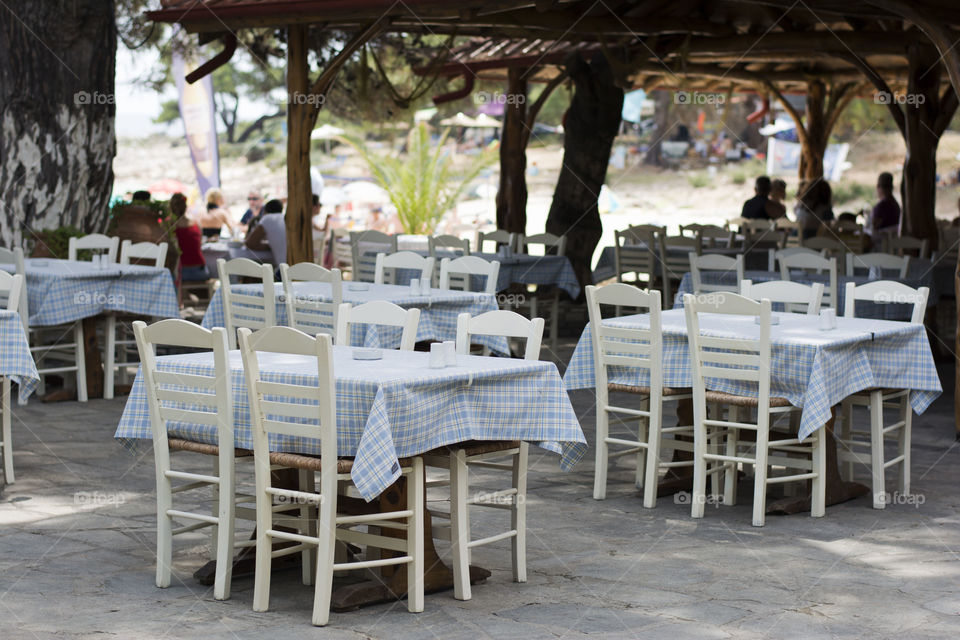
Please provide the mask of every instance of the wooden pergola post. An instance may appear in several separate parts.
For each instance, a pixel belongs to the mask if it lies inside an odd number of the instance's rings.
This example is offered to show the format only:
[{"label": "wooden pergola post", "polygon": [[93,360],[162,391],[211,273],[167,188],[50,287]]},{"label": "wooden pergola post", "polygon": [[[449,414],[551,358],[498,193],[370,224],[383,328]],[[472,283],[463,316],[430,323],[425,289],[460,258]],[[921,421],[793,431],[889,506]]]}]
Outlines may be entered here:
[{"label": "wooden pergola post", "polygon": [[316,117],[310,91],[308,61],[307,26],[302,23],[288,26],[287,61],[287,90],[288,94],[287,115],[287,201],[285,221],[287,234],[287,261],[290,265],[305,261],[313,262],[312,230],[312,192],[310,174],[310,136]]},{"label": "wooden pergola post", "polygon": [[516,233],[526,233],[526,220],[527,190],[525,176],[527,160],[526,156],[527,96],[529,67],[511,66],[508,70],[507,97],[500,143],[500,183],[497,195],[497,228]]}]

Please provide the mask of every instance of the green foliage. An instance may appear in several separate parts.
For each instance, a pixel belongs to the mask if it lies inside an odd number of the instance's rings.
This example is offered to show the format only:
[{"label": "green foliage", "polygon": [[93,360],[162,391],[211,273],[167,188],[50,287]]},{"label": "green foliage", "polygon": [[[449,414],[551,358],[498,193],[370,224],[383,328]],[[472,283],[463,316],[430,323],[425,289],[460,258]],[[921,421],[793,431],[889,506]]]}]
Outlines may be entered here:
[{"label": "green foliage", "polygon": [[407,157],[377,155],[368,151],[362,140],[346,138],[347,142],[355,148],[367,163],[376,182],[387,191],[392,203],[397,209],[399,218],[405,232],[412,234],[432,234],[444,213],[456,203],[469,183],[486,167],[496,159],[496,150],[489,147],[472,160],[465,169],[458,171],[444,152],[443,147],[448,135],[448,130],[442,134],[435,147],[431,147],[429,131],[425,125],[421,124],[409,132]]},{"label": "green foliage", "polygon": [[712,178],[705,172],[695,172],[688,175],[688,180],[691,186],[695,188],[701,188],[709,186],[712,184]]},{"label": "green foliage", "polygon": [[832,133],[832,139],[842,141],[855,141],[869,131],[889,132],[897,130],[896,125],[886,106],[881,104],[876,104],[872,97],[853,99],[839,116]]},{"label": "green foliage", "polygon": [[66,226],[55,229],[46,229],[36,232],[34,246],[45,246],[52,258],[67,259],[69,254],[69,239],[72,237],[81,237],[85,235],[81,230],[73,226]]},{"label": "green foliage", "polygon": [[744,184],[747,179],[747,174],[746,169],[738,166],[731,174],[731,180],[733,184],[740,185]]},{"label": "green foliage", "polygon": [[832,185],[832,197],[834,206],[855,202],[869,201],[875,197],[876,190],[874,186],[859,183],[843,182],[839,182]]},{"label": "green foliage", "polygon": [[131,206],[146,207],[156,214],[158,223],[163,230],[168,244],[168,255],[172,252],[179,256],[179,246],[175,232],[177,218],[172,215],[168,200],[133,200],[129,202],[119,199],[112,204],[109,216],[107,231],[108,235],[114,232],[119,223],[119,219],[125,208]]}]

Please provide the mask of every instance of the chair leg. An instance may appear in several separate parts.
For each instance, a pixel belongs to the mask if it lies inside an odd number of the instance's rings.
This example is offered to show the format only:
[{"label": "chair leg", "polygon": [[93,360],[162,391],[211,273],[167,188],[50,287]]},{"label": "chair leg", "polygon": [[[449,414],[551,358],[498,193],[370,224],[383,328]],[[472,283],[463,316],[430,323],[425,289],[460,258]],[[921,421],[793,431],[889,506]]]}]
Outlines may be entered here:
[{"label": "chair leg", "polygon": [[594,490],[594,499],[599,500],[605,499],[609,458],[609,450],[606,441],[609,434],[609,415],[605,408],[606,398],[598,398],[597,415]]},{"label": "chair leg", "polygon": [[[849,400],[844,400],[841,405],[840,418],[840,440],[850,440],[852,431],[853,405]],[[849,482],[853,482],[854,468],[854,462],[851,460],[840,463],[840,469],[843,479]]]},{"label": "chair leg", "polygon": [[167,512],[172,508],[172,492],[169,478],[167,478],[163,469],[158,469],[157,486],[157,551],[156,586],[162,588],[170,587],[172,566],[172,521]]},{"label": "chair leg", "polygon": [[[758,428],[756,437],[754,489],[753,504],[753,526],[762,527],[765,523],[765,512],[766,490],[768,470],[768,449],[769,431]],[[758,422],[761,421],[758,415]]]},{"label": "chair leg", "polygon": [[[727,462],[724,475],[724,484],[723,505],[736,505],[737,481],[738,470],[736,462]],[[738,447],[739,429],[735,428],[731,428],[727,430],[727,438],[724,456],[736,456]]]},{"label": "chair leg", "polygon": [[[641,447],[636,454],[635,487],[639,489],[642,488],[645,476],[645,467],[648,449]],[[638,418],[638,429],[637,438],[638,442],[649,444],[651,435],[650,422],[648,418]],[[648,397],[641,400],[641,410],[648,410],[650,402]]]},{"label": "chair leg", "polygon": [[220,479],[218,498],[214,505],[218,512],[218,523],[214,528],[214,535],[216,539],[216,558],[214,596],[215,600],[225,600],[229,598],[231,585],[234,547],[235,507],[234,467],[232,456],[222,454],[214,460],[220,464],[217,473]]},{"label": "chair leg", "polygon": [[5,376],[2,380],[2,397],[0,397],[0,405],[2,405],[2,426],[0,426],[0,448],[2,448],[4,477],[6,484],[13,484],[15,480],[13,462],[13,455],[11,401],[11,380]]},{"label": "chair leg", "polygon": [[870,393],[871,448],[871,468],[873,503],[873,509],[884,509],[886,504],[885,487],[884,458],[883,413],[882,391],[877,390]]},{"label": "chair leg", "polygon": [[[899,435],[898,442],[898,446],[899,450],[898,455],[902,455],[903,459],[899,465],[898,484],[899,490],[903,496],[909,496],[911,489],[911,457],[912,419],[913,411],[910,402],[910,393],[908,392],[901,400],[901,419],[904,423]],[[12,476],[12,466],[11,468],[11,478]]]},{"label": "chair leg", "polygon": [[[407,508],[414,513],[408,520],[408,543],[407,554],[413,558],[407,569],[408,605],[408,611],[416,613],[423,612],[425,607],[424,596],[424,575],[425,567],[424,544],[424,521],[426,508],[425,503],[425,488],[424,467],[422,458],[416,457],[413,461],[407,495],[408,503]],[[467,582],[469,585],[469,567],[467,573]]]},{"label": "chair leg", "polygon": [[[299,507],[298,522],[298,532],[302,535],[316,537],[316,520],[313,516],[313,509],[311,504],[303,502]],[[301,553],[301,561],[302,583],[306,586],[314,585],[314,577],[316,566],[314,556],[317,549],[308,545]],[[313,472],[301,469],[298,473],[298,486],[302,492],[315,493],[315,480]]]},{"label": "chair leg", "polygon": [[694,466],[693,489],[691,497],[691,517],[700,518],[704,517],[707,463],[704,456],[707,452],[706,431],[701,419],[695,418],[696,423],[694,437]]},{"label": "chair leg", "polygon": [[[652,508],[656,507],[659,473],[660,453],[662,441],[662,401],[660,407],[650,406],[652,401],[648,400],[651,415],[649,420],[646,439],[647,445],[646,451],[641,450],[640,455],[646,454],[645,472],[643,482],[643,503],[645,508]],[[640,476],[638,467],[638,481]]]},{"label": "chair leg", "polygon": [[[272,553],[272,539],[269,533],[273,526],[272,499],[265,489],[269,482],[262,480],[258,469],[256,497],[256,543],[253,611],[263,612],[268,610],[270,597]],[[330,500],[324,500],[320,506],[320,521],[318,537],[322,542],[323,532],[333,526],[330,516],[323,511],[324,504]],[[331,564],[323,565],[323,560],[326,556],[321,546],[318,550],[317,583],[325,573],[331,573],[330,578],[332,582]],[[269,479],[269,468],[266,473]],[[328,518],[325,522],[321,518]]]},{"label": "chair leg", "polygon": [[511,528],[517,532],[512,541],[512,557],[514,582],[523,583],[527,581],[526,568],[526,500],[529,444],[521,441],[518,453],[514,457],[512,482],[516,492],[513,499],[511,514]]},{"label": "chair leg", "polygon": [[[333,583],[333,571],[336,540],[336,498],[325,493],[318,507],[319,515],[317,533],[318,546],[317,551],[314,603],[311,623],[316,626],[325,626],[329,620]],[[269,568],[271,549],[268,537],[263,551],[266,558],[266,570],[269,574]],[[259,564],[261,549],[259,538],[260,518],[258,516],[258,535],[257,558]],[[255,590],[255,611],[257,602],[257,595]],[[267,576],[267,589],[269,589],[269,575]],[[260,570],[258,565],[257,578],[259,579]],[[264,608],[258,610],[266,610],[266,602],[263,602]],[[320,485],[325,486],[322,479]]]},{"label": "chair leg", "polygon": [[827,445],[826,428],[822,427],[812,434],[812,469],[817,474],[811,483],[811,517],[824,517],[825,511],[826,465],[826,449]]},{"label": "chair leg", "polygon": [[115,316],[108,314],[106,318],[105,325],[104,370],[104,399],[112,399],[114,395],[116,351],[116,334],[117,328]]},{"label": "chair leg", "polygon": [[551,348],[555,354],[558,347],[558,327],[559,305],[559,290],[554,291],[554,296],[552,304],[550,323],[550,340]]},{"label": "chair leg", "polygon": [[74,324],[74,341],[77,370],[76,374],[77,384],[78,401],[83,402],[87,402],[88,398],[87,389],[85,355],[85,346],[83,327],[83,323],[79,321]]},{"label": "chair leg", "polygon": [[469,550],[470,532],[468,502],[468,470],[463,449],[458,449],[450,454],[451,536],[452,555],[454,579],[454,597],[459,600],[468,600],[472,598],[469,574]]}]

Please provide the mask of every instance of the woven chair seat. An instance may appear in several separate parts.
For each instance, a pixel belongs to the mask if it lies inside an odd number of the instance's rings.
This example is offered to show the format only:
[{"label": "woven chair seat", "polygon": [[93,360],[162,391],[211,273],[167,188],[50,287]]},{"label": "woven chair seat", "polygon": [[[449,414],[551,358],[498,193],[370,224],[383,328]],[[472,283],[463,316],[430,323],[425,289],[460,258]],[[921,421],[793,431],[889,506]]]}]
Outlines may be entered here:
[{"label": "woven chair seat", "polygon": [[[608,383],[608,391],[616,391],[646,395],[650,395],[650,387],[646,386],[627,385],[614,383]],[[664,397],[688,394],[692,393],[692,388],[677,388],[663,387],[662,394]]]},{"label": "woven chair seat", "polygon": [[435,456],[440,455],[445,456],[463,449],[467,456],[481,455],[518,448],[521,444],[520,441],[480,441],[472,440],[456,444],[437,448],[423,455],[428,456],[432,455]]},{"label": "woven chair seat", "polygon": [[[169,437],[168,440],[168,445],[171,450],[187,451],[214,456],[219,456],[219,446],[176,438]],[[234,453],[235,457],[249,457],[253,455],[253,452],[245,449],[235,448]]]},{"label": "woven chair seat", "polygon": [[[275,465],[311,471],[322,471],[322,460],[319,456],[282,452],[270,452],[270,463]],[[337,458],[337,473],[350,473],[352,469],[354,462],[353,458]],[[400,459],[401,466],[405,466],[405,460]]]},{"label": "woven chair seat", "polygon": [[[740,396],[714,391],[705,391],[705,397],[707,402],[711,402],[727,404],[744,407],[757,407],[759,403],[757,397]],[[793,406],[786,398],[771,396],[769,400],[771,408],[788,407]]]}]

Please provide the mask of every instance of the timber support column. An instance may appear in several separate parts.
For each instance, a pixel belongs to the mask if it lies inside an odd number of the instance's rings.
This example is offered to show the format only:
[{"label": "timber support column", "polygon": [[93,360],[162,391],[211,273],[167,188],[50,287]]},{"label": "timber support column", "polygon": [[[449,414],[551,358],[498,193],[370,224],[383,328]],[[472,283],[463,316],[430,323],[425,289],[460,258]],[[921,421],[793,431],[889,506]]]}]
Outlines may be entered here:
[{"label": "timber support column", "polygon": [[527,189],[525,179],[526,164],[527,122],[527,109],[526,102],[528,85],[527,81],[528,67],[509,67],[508,72],[508,85],[500,148],[500,182],[497,198],[497,228],[516,233],[526,233],[526,221]]},{"label": "timber support column", "polygon": [[288,26],[287,61],[287,181],[288,197],[285,220],[287,235],[287,261],[290,265],[306,261],[313,262],[312,231],[312,192],[310,174],[310,134],[316,117],[313,97],[309,80],[307,37],[307,26],[302,24]]}]

